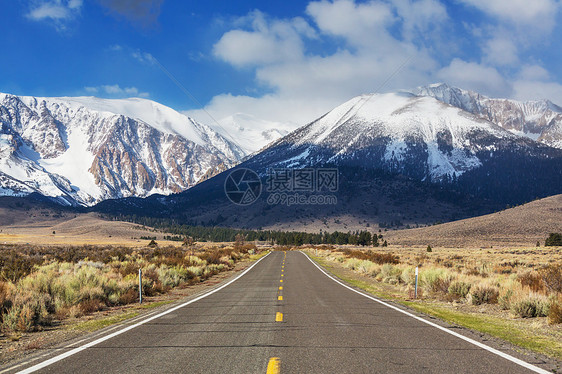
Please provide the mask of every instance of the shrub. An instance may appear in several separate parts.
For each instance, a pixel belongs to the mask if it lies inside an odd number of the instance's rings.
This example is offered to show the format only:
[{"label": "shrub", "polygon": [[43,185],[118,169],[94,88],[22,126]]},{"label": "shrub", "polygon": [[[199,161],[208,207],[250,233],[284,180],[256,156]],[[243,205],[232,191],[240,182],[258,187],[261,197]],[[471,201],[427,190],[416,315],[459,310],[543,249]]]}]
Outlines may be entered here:
[{"label": "shrub", "polygon": [[545,241],[545,246],[562,246],[562,234],[560,233],[550,233],[548,238]]},{"label": "shrub", "polygon": [[549,292],[556,293],[562,293],[562,264],[551,264],[546,267],[540,270],[539,273],[546,288]]},{"label": "shrub", "polygon": [[472,284],[457,280],[452,282],[451,283],[448,288],[448,293],[455,298],[461,299],[466,298],[470,291]]},{"label": "shrub", "polygon": [[424,270],[420,275],[422,283],[424,284],[428,291],[435,292],[447,293],[450,285],[453,279],[452,275],[450,274],[448,270],[442,269],[430,269],[432,268]]},{"label": "shrub", "polygon": [[432,252],[432,248],[429,244],[426,249],[427,252]]},{"label": "shrub", "polygon": [[480,305],[485,303],[490,304],[497,303],[499,292],[496,287],[483,285],[479,285],[476,287],[472,288],[469,294],[470,296],[470,302],[474,305]]},{"label": "shrub", "polygon": [[526,298],[512,303],[511,305],[511,309],[514,314],[524,318],[543,317],[548,315],[549,304],[545,297],[541,297],[535,294],[536,295],[530,295]]},{"label": "shrub", "polygon": [[557,299],[553,300],[552,301],[550,305],[548,316],[548,323],[551,324],[558,324],[562,323],[562,298],[558,297]]},{"label": "shrub", "polygon": [[534,292],[538,292],[543,291],[544,287],[543,279],[539,273],[535,271],[527,271],[529,272],[522,273],[517,275],[517,279],[518,279],[522,286],[527,286]]},{"label": "shrub", "polygon": [[501,295],[498,299],[498,303],[503,310],[507,310],[511,309],[511,300],[513,296],[514,292],[511,289],[507,290],[505,294]]}]

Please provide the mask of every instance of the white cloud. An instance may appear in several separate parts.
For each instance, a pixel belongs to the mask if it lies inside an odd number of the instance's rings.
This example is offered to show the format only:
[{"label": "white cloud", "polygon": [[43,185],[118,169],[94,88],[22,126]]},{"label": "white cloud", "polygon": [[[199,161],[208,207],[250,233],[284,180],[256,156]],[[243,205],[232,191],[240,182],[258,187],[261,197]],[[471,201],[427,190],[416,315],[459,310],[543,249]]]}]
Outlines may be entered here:
[{"label": "white cloud", "polygon": [[550,75],[546,69],[541,66],[537,65],[524,65],[521,69],[518,75],[521,80],[536,80],[543,81],[549,79]]},{"label": "white cloud", "polygon": [[557,13],[560,9],[561,5],[559,1],[555,0],[460,0],[464,3],[477,8],[490,16],[497,17],[503,20],[511,23],[545,30],[549,30],[554,26]]},{"label": "white cloud", "polygon": [[88,94],[95,95],[101,94],[102,95],[108,95],[112,97],[137,97],[148,98],[149,94],[146,92],[141,92],[138,88],[134,87],[128,87],[122,88],[117,84],[110,85],[92,86],[84,87],[84,89]]},{"label": "white cloud", "polygon": [[558,105],[562,105],[562,85],[558,83],[554,82],[536,81],[518,80],[513,83],[514,94],[514,98],[521,100],[529,100],[548,99]]},{"label": "white cloud", "polygon": [[134,50],[136,51],[131,52],[131,56],[140,62],[145,64],[152,65],[157,63],[157,61],[153,55],[147,52],[145,52],[138,50]]},{"label": "white cloud", "polygon": [[529,100],[548,99],[559,105],[562,105],[562,85],[552,80],[548,71],[539,65],[526,65],[521,68],[516,79],[513,84],[514,98],[521,100]]},{"label": "white cloud", "polygon": [[268,23],[264,14],[258,11],[254,11],[242,20],[250,24],[250,31],[237,29],[225,33],[212,49],[215,56],[238,67],[275,63],[303,58],[303,36],[314,37],[313,31],[301,17],[286,21],[274,20]]},{"label": "white cloud", "polygon": [[395,16],[389,3],[373,2],[358,4],[351,0],[338,0],[332,1],[322,0],[309,3],[307,7],[306,12],[311,16],[322,32],[328,34],[345,38],[347,42],[356,45],[370,44],[375,41],[381,36],[386,36],[385,28],[395,22]]},{"label": "white cloud", "polygon": [[76,17],[79,13],[83,4],[82,0],[42,0],[40,1],[33,1],[31,8],[26,15],[27,18],[36,21],[50,21],[60,30],[65,30],[65,23]]},{"label": "white cloud", "polygon": [[501,36],[498,35],[488,40],[483,48],[484,52],[484,60],[487,62],[497,66],[512,65],[519,62],[518,49],[513,40],[507,37]]},{"label": "white cloud", "polygon": [[[304,16],[290,19],[274,19],[256,10],[235,21],[214,46],[213,51],[215,57],[236,67],[255,74],[255,87],[268,90],[267,94],[257,97],[225,93],[214,97],[204,108],[219,120],[240,111],[268,121],[302,125],[314,119],[354,96],[375,91],[384,83],[380,91],[384,92],[442,81],[494,97],[523,97],[525,92],[540,95],[558,95],[556,84],[547,84],[548,72],[539,66],[524,64],[531,59],[526,53],[532,41],[550,31],[548,24],[557,13],[558,3],[542,0],[530,5],[527,14],[521,8],[524,2],[517,0],[508,3],[495,0],[461,0],[466,4],[476,7],[488,17],[475,18],[471,24],[465,24],[466,34],[452,23],[443,0],[316,0],[308,3]],[[209,120],[205,112],[194,110],[188,114],[205,122]],[[471,44],[483,51],[480,56],[464,49]],[[462,54],[463,58],[453,57],[456,51]],[[519,66],[523,66],[518,73],[513,71]],[[517,11],[507,9],[512,5]]]},{"label": "white cloud", "polygon": [[[220,119],[237,112],[244,112],[269,121],[283,121],[302,124],[312,120],[346,100],[361,93],[374,92],[390,77],[382,91],[408,87],[427,83],[430,72],[438,67],[437,63],[424,48],[418,46],[407,38],[401,38],[393,35],[389,29],[396,27],[403,28],[404,34],[439,27],[438,22],[448,19],[445,10],[435,0],[395,0],[395,4],[376,1],[360,4],[350,0],[321,1],[310,2],[306,9],[307,19],[300,17],[289,19],[272,19],[260,12],[254,11],[234,23],[234,29],[226,32],[214,46],[213,55],[238,68],[254,69],[257,84],[271,90],[269,94],[256,98],[242,95],[238,96],[227,94],[217,96],[204,108]],[[340,47],[330,53],[316,53],[306,47],[310,43],[329,43]],[[421,7],[425,5],[431,9],[414,13],[405,11],[408,4]],[[204,120],[198,111],[191,111],[190,115]],[[434,23],[428,19],[435,16]]]},{"label": "white cloud", "polygon": [[507,97],[511,95],[511,86],[499,72],[495,68],[473,62],[467,62],[460,59],[456,58],[447,66],[438,71],[436,75],[438,78],[450,84],[463,88],[472,90],[494,97]]}]

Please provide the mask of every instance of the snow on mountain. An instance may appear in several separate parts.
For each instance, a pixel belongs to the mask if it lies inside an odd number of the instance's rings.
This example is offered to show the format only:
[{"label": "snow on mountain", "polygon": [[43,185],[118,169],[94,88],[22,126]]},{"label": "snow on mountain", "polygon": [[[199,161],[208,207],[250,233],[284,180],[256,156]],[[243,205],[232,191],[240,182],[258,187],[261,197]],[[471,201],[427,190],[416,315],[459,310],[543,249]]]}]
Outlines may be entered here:
[{"label": "snow on mountain", "polygon": [[247,155],[251,154],[263,148],[274,141],[286,135],[299,126],[291,123],[272,122],[260,119],[249,114],[237,113],[224,118],[219,121],[220,126],[216,125],[211,125],[215,130],[230,139],[234,138],[234,141],[245,151]]},{"label": "snow on mountain", "polygon": [[33,192],[58,198],[63,203],[90,205],[105,199],[132,196],[145,196],[155,193],[166,194],[183,191],[198,182],[202,177],[235,165],[244,155],[244,151],[207,126],[158,103],[144,99],[109,100],[90,97],[37,98],[0,94],[0,195],[23,195]]},{"label": "snow on mountain", "polygon": [[508,99],[489,98],[474,92],[450,86],[444,83],[438,83],[427,86],[419,87],[411,92],[417,95],[433,97],[444,103],[457,107],[490,121],[519,136],[524,136],[556,148],[562,148],[562,108],[547,100],[529,101],[524,102]]},{"label": "snow on mountain", "polygon": [[531,147],[526,140],[486,120],[428,96],[417,96],[411,93],[397,93],[366,95],[356,97],[334,109],[310,124],[297,130],[276,142],[252,159],[251,163],[266,164],[272,167],[301,167],[323,165],[352,165],[375,169],[379,168],[412,176],[418,179],[436,181],[455,178],[482,165],[481,153],[492,154],[498,150]]}]

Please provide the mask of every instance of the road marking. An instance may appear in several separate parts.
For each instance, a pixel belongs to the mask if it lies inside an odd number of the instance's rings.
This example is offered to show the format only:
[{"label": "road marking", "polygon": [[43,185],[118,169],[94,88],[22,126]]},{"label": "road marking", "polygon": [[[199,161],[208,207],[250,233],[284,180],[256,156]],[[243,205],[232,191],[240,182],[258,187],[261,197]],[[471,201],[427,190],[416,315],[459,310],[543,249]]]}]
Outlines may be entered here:
[{"label": "road marking", "polygon": [[206,293],[191,300],[136,323],[136,324],[128,326],[109,335],[107,335],[91,342],[66,352],[21,371],[17,374],[25,374],[34,372],[82,351],[86,349],[94,346],[121,334],[140,326],[144,324],[168,314],[211,295],[221,290],[239,279],[247,273],[262,260],[268,256],[271,252],[261,258],[236,277],[228,282],[217,288],[213,289]]},{"label": "road marking", "polygon": [[284,274],[281,274],[281,277],[284,277]]},{"label": "road marking", "polygon": [[276,315],[275,321],[278,322],[282,322],[283,320],[283,313],[279,312],[277,312]]},{"label": "road marking", "polygon": [[283,279],[281,279],[280,281],[282,284],[283,280]]},{"label": "road marking", "polygon": [[283,286],[279,286],[279,290],[283,290]]},{"label": "road marking", "polygon": [[280,372],[280,359],[277,357],[271,357],[268,363],[266,374],[279,374]]},{"label": "road marking", "polygon": [[409,312],[387,303],[374,297],[359,291],[345,284],[333,277],[313,261],[308,255],[301,251],[299,251],[317,268],[329,278],[344,287],[356,293],[372,300],[376,302],[413,318],[447,333],[490,352],[537,373],[544,374],[551,374],[551,372],[545,370],[505,353],[479,342],[424,319]]},{"label": "road marking", "polygon": [[279,295],[278,298],[279,301],[282,301],[283,300],[283,296]]}]

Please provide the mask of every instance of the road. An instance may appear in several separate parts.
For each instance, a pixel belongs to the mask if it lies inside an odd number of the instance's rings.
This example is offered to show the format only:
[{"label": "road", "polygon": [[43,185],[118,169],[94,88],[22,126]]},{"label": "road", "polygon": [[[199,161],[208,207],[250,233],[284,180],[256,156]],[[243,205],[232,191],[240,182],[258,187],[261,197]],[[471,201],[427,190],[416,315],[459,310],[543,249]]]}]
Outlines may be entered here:
[{"label": "road", "polygon": [[531,373],[531,370],[449,333],[453,328],[441,329],[357,293],[331,279],[300,252],[272,252],[234,282],[203,298],[140,325],[89,347],[77,346],[65,350],[73,354],[63,359],[58,356],[32,369],[42,373],[267,373],[331,373]]}]

